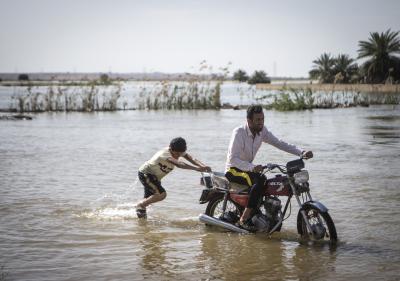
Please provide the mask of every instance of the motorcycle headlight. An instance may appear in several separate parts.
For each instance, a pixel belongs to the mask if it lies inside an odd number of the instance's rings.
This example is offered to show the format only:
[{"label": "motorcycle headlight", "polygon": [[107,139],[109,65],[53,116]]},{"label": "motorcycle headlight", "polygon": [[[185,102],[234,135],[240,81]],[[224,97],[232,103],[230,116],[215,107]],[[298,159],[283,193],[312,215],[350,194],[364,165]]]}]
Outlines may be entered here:
[{"label": "motorcycle headlight", "polygon": [[300,184],[303,183],[308,182],[309,178],[309,174],[308,171],[304,170],[299,172],[295,174],[294,175],[294,180],[296,184]]}]

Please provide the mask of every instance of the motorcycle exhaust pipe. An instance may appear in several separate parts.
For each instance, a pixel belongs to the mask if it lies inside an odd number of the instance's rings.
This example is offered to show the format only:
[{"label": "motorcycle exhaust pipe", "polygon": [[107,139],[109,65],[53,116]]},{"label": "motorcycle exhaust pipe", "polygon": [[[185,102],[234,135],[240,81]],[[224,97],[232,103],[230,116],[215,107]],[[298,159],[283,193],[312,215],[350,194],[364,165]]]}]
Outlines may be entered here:
[{"label": "motorcycle exhaust pipe", "polygon": [[246,234],[250,232],[246,230],[238,227],[234,225],[215,218],[213,217],[211,217],[205,214],[200,214],[199,216],[199,220],[204,223],[215,226],[221,227],[228,230],[240,233],[243,233]]}]

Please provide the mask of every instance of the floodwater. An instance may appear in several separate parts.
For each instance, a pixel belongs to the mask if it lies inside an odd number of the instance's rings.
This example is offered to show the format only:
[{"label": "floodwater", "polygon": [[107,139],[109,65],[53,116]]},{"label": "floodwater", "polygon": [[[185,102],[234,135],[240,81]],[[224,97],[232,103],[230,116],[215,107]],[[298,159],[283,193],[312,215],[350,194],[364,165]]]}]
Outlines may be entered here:
[{"label": "floodwater", "polygon": [[[199,172],[176,169],[162,181],[168,195],[165,200],[149,208],[147,221],[135,218],[134,203],[144,195],[136,176],[138,167],[160,148],[167,146],[171,138],[182,135],[188,142],[188,152],[218,171],[223,171],[229,138],[233,128],[245,121],[245,110],[197,111],[130,111],[85,113],[37,113],[32,121],[0,121],[0,279],[11,280],[285,280],[400,280],[400,108],[391,106],[288,112],[265,111],[266,125],[277,135],[290,142],[314,151],[315,158],[306,162],[310,177],[312,195],[326,205],[335,223],[340,241],[337,246],[301,243],[297,234],[295,220],[298,208],[293,200],[291,217],[283,224],[282,232],[269,237],[263,234],[241,235],[207,227],[197,220],[207,206],[198,204],[202,188],[199,184]],[[268,145],[262,145],[255,162],[261,164],[269,162],[284,163],[295,158]]]}]

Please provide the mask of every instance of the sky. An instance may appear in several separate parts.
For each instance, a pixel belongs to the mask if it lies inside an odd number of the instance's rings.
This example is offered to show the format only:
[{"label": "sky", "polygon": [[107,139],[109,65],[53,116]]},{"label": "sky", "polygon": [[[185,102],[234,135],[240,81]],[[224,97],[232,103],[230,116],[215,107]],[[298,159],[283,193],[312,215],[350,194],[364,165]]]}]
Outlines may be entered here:
[{"label": "sky", "polygon": [[249,1],[199,0],[62,0],[0,0],[0,72],[192,72],[199,72],[200,63],[205,60],[215,73],[228,65],[231,72],[241,68],[250,74],[256,70],[263,70],[271,76],[307,77],[315,59],[325,52],[335,55],[345,53],[356,59],[359,41],[368,39],[370,32],[383,32],[390,28],[394,31],[400,31],[400,0],[356,0],[313,0]]}]

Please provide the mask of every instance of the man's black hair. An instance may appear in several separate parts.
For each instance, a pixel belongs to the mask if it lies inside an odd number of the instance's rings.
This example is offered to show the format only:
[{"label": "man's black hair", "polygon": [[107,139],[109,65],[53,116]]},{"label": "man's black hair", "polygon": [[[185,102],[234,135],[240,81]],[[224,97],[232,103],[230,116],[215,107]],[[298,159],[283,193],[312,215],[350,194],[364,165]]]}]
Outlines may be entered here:
[{"label": "man's black hair", "polygon": [[254,114],[257,113],[263,113],[263,109],[261,105],[253,105],[249,107],[248,106],[247,113],[247,119],[253,120],[252,119]]},{"label": "man's black hair", "polygon": [[178,152],[185,152],[187,148],[185,139],[181,138],[183,137],[178,137],[171,140],[170,145],[171,150]]}]

